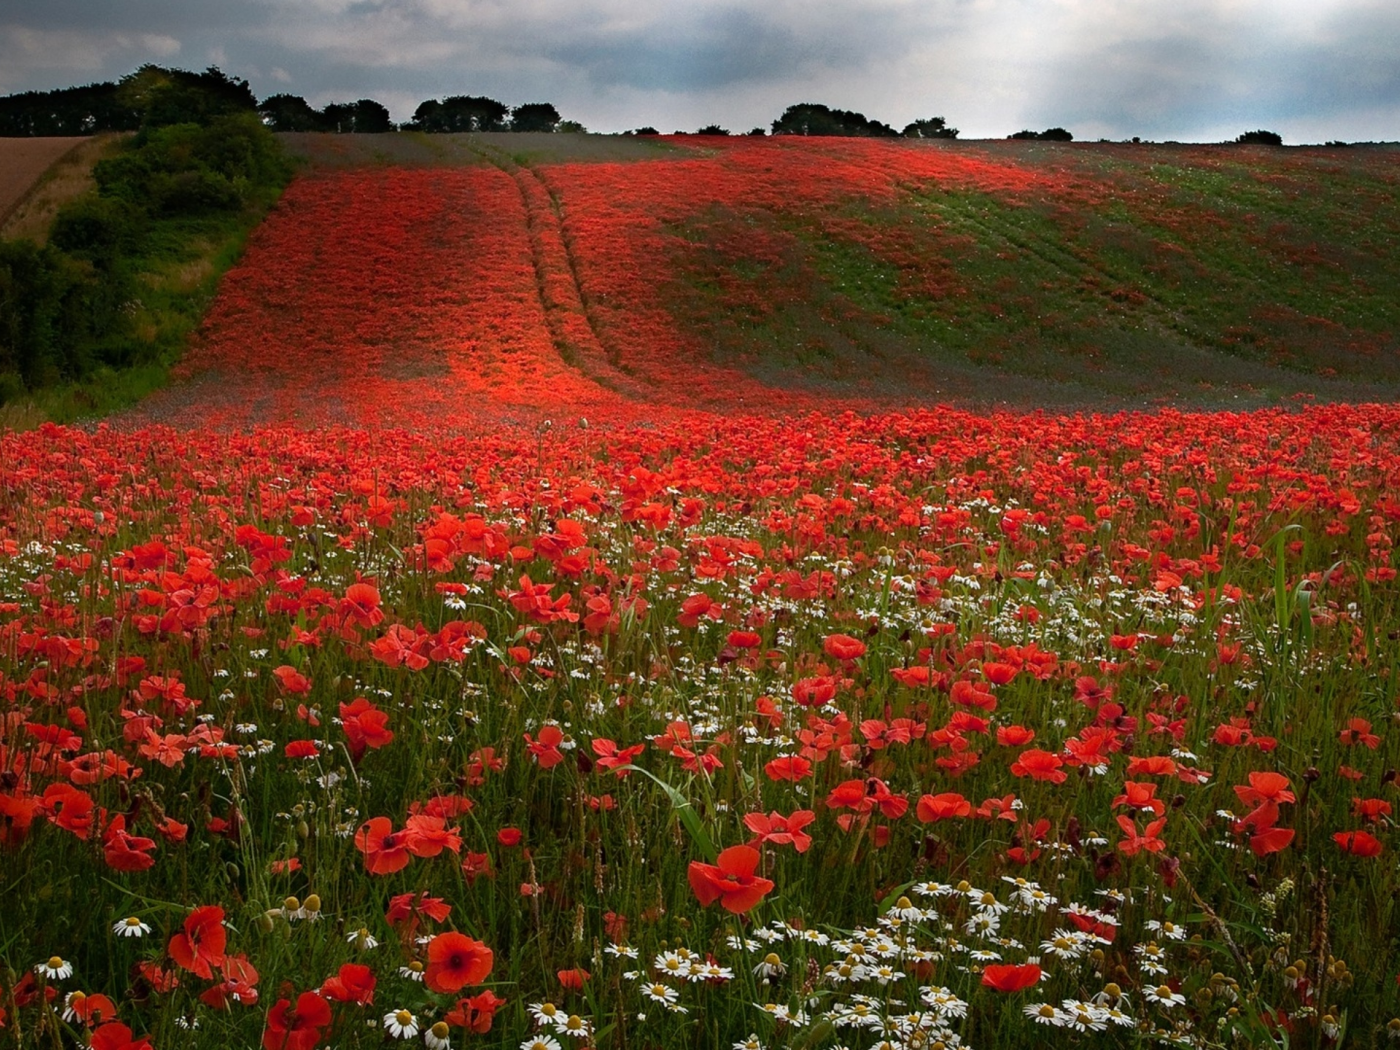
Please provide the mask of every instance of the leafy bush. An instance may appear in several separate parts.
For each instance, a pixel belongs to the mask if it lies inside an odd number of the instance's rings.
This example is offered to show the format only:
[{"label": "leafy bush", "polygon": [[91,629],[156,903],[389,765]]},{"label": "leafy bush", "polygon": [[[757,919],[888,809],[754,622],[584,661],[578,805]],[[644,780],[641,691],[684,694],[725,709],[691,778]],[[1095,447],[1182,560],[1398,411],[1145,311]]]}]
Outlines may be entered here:
[{"label": "leafy bush", "polygon": [[[202,236],[222,240],[244,224],[248,206],[266,200],[284,184],[290,172],[275,139],[253,111],[214,115],[204,123],[178,123],[145,128],[116,156],[99,162],[94,169],[95,190],[65,205],[56,216],[47,247],[26,241],[0,242],[0,367],[5,399],[18,397],[17,388],[32,390],[60,382],[81,380],[98,368],[150,363],[178,349],[178,337],[144,314],[140,332],[132,320],[144,310],[137,297],[138,277],[185,260],[193,222]],[[217,97],[206,105],[189,102],[189,84],[147,75],[142,89],[172,113],[178,104],[194,111],[232,108]],[[199,307],[186,301],[176,312],[183,315]],[[141,283],[143,297],[152,291]]]},{"label": "leafy bush", "polygon": [[1262,129],[1242,133],[1235,141],[1239,144],[1282,146],[1282,136],[1275,132]]}]

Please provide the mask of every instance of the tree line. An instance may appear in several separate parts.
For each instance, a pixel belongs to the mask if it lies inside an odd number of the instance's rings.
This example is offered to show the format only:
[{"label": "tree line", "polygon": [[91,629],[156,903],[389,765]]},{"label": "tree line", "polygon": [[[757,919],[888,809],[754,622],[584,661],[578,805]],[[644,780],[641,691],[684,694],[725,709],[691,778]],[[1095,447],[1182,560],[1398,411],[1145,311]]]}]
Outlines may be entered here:
[{"label": "tree line", "polygon": [[[382,133],[400,130],[433,133],[492,132],[583,132],[582,124],[564,119],[552,102],[531,102],[512,107],[487,96],[457,95],[421,101],[410,120],[396,125],[387,107],[374,99],[329,103],[317,109],[302,96],[279,92],[259,101],[245,80],[233,78],[214,67],[198,73],[146,65],[119,81],[42,92],[32,91],[0,97],[0,136],[83,135],[106,131],[132,131],[148,124],[154,112],[162,123],[199,122],[230,112],[255,112],[269,129],[279,132]],[[768,128],[755,127],[747,135],[791,135],[955,140],[960,132],[940,116],[918,119],[900,129],[853,111],[809,102],[789,106]],[[1070,142],[1075,136],[1062,127],[1036,131],[1025,129],[1007,136],[1011,139]],[[1261,129],[1244,133],[1235,140],[1241,144],[1282,145],[1279,134]],[[726,136],[732,133],[718,124],[708,124],[692,134]],[[656,135],[658,130],[647,125],[623,135]]]}]

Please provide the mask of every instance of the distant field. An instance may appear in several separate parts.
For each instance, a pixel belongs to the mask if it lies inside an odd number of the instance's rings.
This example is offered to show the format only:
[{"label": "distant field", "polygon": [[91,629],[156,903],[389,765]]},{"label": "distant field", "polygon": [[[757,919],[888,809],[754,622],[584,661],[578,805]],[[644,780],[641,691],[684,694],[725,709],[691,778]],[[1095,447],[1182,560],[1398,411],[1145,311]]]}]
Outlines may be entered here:
[{"label": "distant field", "polygon": [[[664,137],[398,134],[282,137],[307,166],[224,284],[187,371],[216,378],[208,394],[246,421],[324,413],[330,419],[463,419],[538,400],[524,386],[544,382],[564,402],[644,414],[670,407],[881,407],[947,402],[982,408],[1254,407],[1297,400],[1390,401],[1400,396],[1400,257],[1392,237],[1400,222],[1400,152],[1386,149]],[[179,419],[188,395],[149,411]],[[304,384],[308,371],[345,381]]]},{"label": "distant field", "polygon": [[0,238],[28,238],[43,243],[59,207],[92,187],[91,167],[122,137],[113,133],[88,137],[16,139],[0,139]]},{"label": "distant field", "polygon": [[82,137],[57,137],[53,138],[0,138],[0,224],[6,220],[44,172],[65,154],[87,140]]}]

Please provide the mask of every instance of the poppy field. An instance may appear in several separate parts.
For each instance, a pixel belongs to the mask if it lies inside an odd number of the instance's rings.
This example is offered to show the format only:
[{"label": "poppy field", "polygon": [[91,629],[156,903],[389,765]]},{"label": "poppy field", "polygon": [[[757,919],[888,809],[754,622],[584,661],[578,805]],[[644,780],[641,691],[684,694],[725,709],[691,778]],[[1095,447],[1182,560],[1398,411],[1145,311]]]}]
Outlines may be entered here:
[{"label": "poppy field", "polygon": [[[792,311],[734,319],[770,249],[774,276],[813,262],[781,239],[824,214],[864,237],[880,169],[864,145],[727,143],[653,160],[548,163],[483,144],[468,163],[317,167],[296,179],[223,284],[177,382],[117,421],[0,435],[0,1047],[177,1048],[873,1048],[1387,1046],[1400,1038],[1400,926],[1394,809],[1400,798],[1399,408],[1298,399],[1245,411],[975,410],[939,403],[946,374],[1000,376],[989,364],[872,346],[861,369],[755,349]],[[925,191],[1051,200],[1027,158],[933,149],[917,153]],[[872,254],[906,252],[906,299],[961,308],[978,267],[939,264],[923,231],[869,240]],[[779,163],[813,170],[764,203],[757,171]],[[1384,339],[1385,305],[1358,298],[1346,323]],[[1320,398],[1339,389],[1295,362],[1287,373]]]}]

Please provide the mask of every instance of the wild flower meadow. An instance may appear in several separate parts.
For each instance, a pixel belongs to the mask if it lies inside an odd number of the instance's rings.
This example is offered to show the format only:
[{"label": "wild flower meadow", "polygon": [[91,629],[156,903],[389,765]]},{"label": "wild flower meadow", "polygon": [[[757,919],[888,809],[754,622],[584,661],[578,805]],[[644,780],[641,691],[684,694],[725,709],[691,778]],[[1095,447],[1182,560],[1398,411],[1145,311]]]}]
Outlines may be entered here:
[{"label": "wild flower meadow", "polygon": [[257,430],[244,434],[49,429],[3,438],[3,825],[6,1036],[20,1046],[61,1044],[94,1030],[93,1046],[381,1046],[1000,1046],[1040,1039],[1217,1045],[1375,1040],[1397,1027],[1392,808],[1396,797],[1395,410],[1371,407],[1246,414],[1037,417],[940,412],[731,421],[701,416],[649,428],[560,423],[536,432],[444,439],[398,432]]},{"label": "wild flower meadow", "polygon": [[[627,344],[594,263],[609,257],[570,216],[562,175],[499,156],[487,168],[373,171],[298,179],[225,284],[189,362],[192,376],[119,424],[0,434],[0,1046],[116,1050],[195,1048],[876,1048],[1386,1046],[1400,1036],[1396,863],[1400,409],[1302,403],[1250,412],[1023,413],[899,407],[766,384],[732,363],[682,355],[683,342]],[[378,200],[397,218],[377,229],[329,220]],[[459,204],[493,192],[498,224],[461,225]]]}]

